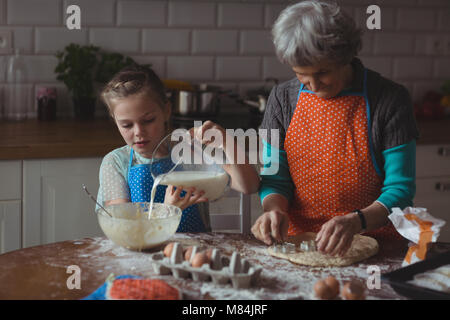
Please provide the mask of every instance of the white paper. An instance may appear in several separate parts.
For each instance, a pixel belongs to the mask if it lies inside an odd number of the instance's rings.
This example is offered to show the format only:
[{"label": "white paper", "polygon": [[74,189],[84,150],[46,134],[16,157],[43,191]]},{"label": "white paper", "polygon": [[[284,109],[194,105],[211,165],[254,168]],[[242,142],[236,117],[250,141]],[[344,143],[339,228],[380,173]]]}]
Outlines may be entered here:
[{"label": "white paper", "polygon": [[[404,215],[409,214],[415,215],[418,219],[432,223],[431,227],[431,231],[433,231],[431,242],[437,242],[440,233],[440,229],[447,223],[444,220],[433,217],[430,213],[428,213],[426,208],[407,207],[403,211],[399,208],[392,208],[392,213],[388,217],[392,222],[397,231],[405,238],[414,243],[414,244],[409,247],[419,244],[420,236],[422,231],[418,222],[414,220],[407,219]],[[401,266],[405,266],[423,260],[416,256],[416,251],[414,250],[409,261],[405,258]],[[421,246],[427,244],[420,244]]]},{"label": "white paper", "polygon": [[424,221],[429,221],[433,223],[431,229],[433,232],[432,238],[432,242],[436,242],[438,238],[440,233],[440,229],[444,226],[446,222],[444,220],[433,217],[430,213],[428,213],[426,208],[414,207],[406,207],[403,211],[399,208],[395,207],[397,208],[392,208],[392,213],[388,217],[392,222],[397,231],[404,237],[409,240],[417,244],[419,242],[420,234],[420,226],[416,221],[405,218],[405,214],[414,214],[420,219]]}]

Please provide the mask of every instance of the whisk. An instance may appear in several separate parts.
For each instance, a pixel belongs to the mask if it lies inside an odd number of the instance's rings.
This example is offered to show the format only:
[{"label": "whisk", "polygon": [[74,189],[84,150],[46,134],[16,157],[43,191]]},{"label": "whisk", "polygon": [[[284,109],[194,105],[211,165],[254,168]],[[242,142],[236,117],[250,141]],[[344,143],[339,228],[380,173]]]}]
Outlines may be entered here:
[{"label": "whisk", "polygon": [[87,187],[83,184],[82,183],[82,187],[89,197],[103,210],[112,218],[113,216],[100,204],[98,202],[94,196],[88,191]]}]

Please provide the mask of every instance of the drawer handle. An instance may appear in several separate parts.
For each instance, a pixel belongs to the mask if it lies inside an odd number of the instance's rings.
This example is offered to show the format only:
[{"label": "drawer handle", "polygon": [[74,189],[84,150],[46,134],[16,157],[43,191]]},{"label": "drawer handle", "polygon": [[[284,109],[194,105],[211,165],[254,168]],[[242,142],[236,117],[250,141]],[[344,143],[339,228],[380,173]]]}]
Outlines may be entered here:
[{"label": "drawer handle", "polygon": [[438,182],[437,184],[436,182],[435,188],[436,190],[441,191],[450,191],[450,182],[448,183],[444,183]]},{"label": "drawer handle", "polygon": [[450,156],[450,148],[448,147],[439,147],[438,150],[438,154],[441,156],[445,156],[443,157]]}]

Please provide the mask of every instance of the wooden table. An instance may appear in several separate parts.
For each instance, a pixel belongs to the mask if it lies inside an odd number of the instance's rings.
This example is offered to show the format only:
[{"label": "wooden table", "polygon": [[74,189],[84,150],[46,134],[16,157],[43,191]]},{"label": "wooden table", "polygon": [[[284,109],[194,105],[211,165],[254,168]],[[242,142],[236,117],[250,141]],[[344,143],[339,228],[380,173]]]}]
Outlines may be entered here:
[{"label": "wooden table", "polygon": [[[368,277],[367,268],[372,265],[379,267],[382,274],[400,267],[406,250],[404,246],[394,247],[390,244],[380,243],[380,251],[377,255],[362,262],[348,267],[321,268],[301,266],[267,255],[265,245],[250,236],[238,234],[216,233],[190,234],[174,234],[171,240],[187,245],[195,244],[216,247],[225,255],[231,255],[235,250],[251,262],[264,268],[255,285],[251,289],[236,290],[230,285],[215,285],[210,282],[195,282],[189,279],[179,280],[170,275],[160,276],[154,273],[149,257],[149,252],[133,252],[113,244],[110,240],[101,237],[67,241],[23,249],[0,255],[0,299],[80,299],[88,295],[100,287],[111,273],[118,275],[129,274],[163,279],[172,285],[181,289],[186,299],[253,300],[312,299],[311,292],[316,280],[332,275],[341,281],[359,279],[366,282]],[[382,281],[380,289],[368,290],[368,299],[405,299]],[[73,272],[67,273],[68,267],[72,265],[79,266],[81,273],[81,289],[68,289],[67,281]]]}]

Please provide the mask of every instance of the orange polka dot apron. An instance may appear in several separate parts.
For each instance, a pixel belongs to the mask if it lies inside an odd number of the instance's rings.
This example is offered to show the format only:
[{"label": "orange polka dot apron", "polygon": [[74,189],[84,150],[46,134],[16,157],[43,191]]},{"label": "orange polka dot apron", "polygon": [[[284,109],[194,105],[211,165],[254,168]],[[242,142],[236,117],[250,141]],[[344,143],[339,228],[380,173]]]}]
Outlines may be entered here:
[{"label": "orange polka dot apron", "polygon": [[[363,92],[343,92],[337,96],[329,99],[323,99],[301,86],[295,111],[287,131],[284,146],[287,156],[290,173],[295,186],[294,197],[289,210],[289,225],[288,234],[293,235],[304,232],[318,232],[324,223],[334,217],[347,214],[355,210],[364,208],[372,203],[380,196],[383,183],[383,179],[376,165],[371,144],[370,123],[370,109],[366,95],[366,72],[365,70]],[[366,233],[379,238],[401,238],[391,224],[372,232]]]}]

